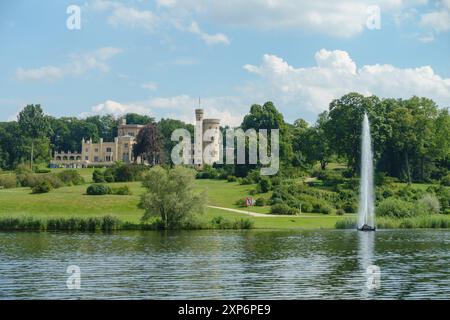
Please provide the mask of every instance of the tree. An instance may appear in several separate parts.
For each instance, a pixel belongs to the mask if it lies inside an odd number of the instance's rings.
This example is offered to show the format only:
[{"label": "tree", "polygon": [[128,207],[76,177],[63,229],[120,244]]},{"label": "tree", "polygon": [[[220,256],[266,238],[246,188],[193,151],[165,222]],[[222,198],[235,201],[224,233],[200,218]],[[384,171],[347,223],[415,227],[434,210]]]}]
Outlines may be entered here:
[{"label": "tree", "polygon": [[142,195],[139,207],[145,210],[144,214],[141,220],[144,222],[148,221],[151,217],[155,216],[160,218],[165,229],[173,229],[179,227],[195,214],[204,212],[206,194],[195,192],[195,170],[180,166],[167,170],[159,166],[155,166],[146,174],[143,181],[143,186],[149,191]]},{"label": "tree", "polygon": [[325,111],[319,115],[317,122],[313,127],[309,127],[304,122],[297,120],[297,128],[293,137],[293,148],[296,153],[296,159],[299,159],[299,162],[305,162],[311,165],[319,161],[322,170],[325,170],[327,165],[330,160],[332,153],[329,144],[328,138],[325,132],[325,128],[328,120],[328,113]]},{"label": "tree", "polygon": [[173,148],[179,142],[171,141],[171,137],[172,133],[175,129],[185,129],[189,131],[192,137],[194,137],[194,126],[191,124],[187,124],[179,120],[170,119],[166,119],[162,118],[157,124],[162,136],[162,143],[160,155],[160,162],[167,162],[171,163],[170,160],[170,155]]},{"label": "tree", "polygon": [[39,104],[35,105],[31,104],[26,106],[18,115],[18,123],[21,131],[24,137],[28,138],[31,142],[30,163],[31,169],[33,165],[34,147],[37,140],[47,138],[50,132],[50,128],[48,118],[45,116],[41,107]]},{"label": "tree", "polygon": [[151,164],[155,164],[160,163],[160,155],[162,140],[161,134],[157,125],[153,123],[149,123],[140,130],[136,138],[136,144],[133,145],[133,156],[136,162],[138,157],[141,157],[141,161],[146,160]]}]

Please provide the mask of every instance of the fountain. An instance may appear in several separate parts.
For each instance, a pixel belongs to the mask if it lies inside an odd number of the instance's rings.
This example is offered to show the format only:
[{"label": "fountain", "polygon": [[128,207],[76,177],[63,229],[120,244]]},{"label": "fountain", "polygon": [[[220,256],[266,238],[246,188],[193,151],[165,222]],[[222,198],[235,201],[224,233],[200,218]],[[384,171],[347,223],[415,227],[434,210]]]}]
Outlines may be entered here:
[{"label": "fountain", "polygon": [[368,115],[365,112],[362,127],[361,152],[361,163],[360,186],[360,193],[358,215],[358,230],[363,231],[375,231],[374,206],[373,181],[373,160],[370,130]]}]

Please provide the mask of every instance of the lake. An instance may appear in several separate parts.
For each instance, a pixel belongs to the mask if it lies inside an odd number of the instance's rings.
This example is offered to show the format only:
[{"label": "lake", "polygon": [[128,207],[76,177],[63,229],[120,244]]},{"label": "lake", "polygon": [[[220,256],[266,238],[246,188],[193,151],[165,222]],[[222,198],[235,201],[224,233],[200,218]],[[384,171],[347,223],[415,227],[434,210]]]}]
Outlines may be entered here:
[{"label": "lake", "polygon": [[[374,233],[357,232],[352,230],[306,230],[302,231],[268,230],[249,230],[245,231],[209,230],[210,231],[144,232],[120,232],[109,234],[29,232],[0,232],[0,299],[251,299],[450,299],[450,231],[440,230],[381,230]],[[66,272],[69,265],[79,266],[81,273],[81,288],[69,290],[65,283],[70,275]],[[366,269],[373,264],[380,268],[376,278],[376,286],[368,287]]]}]

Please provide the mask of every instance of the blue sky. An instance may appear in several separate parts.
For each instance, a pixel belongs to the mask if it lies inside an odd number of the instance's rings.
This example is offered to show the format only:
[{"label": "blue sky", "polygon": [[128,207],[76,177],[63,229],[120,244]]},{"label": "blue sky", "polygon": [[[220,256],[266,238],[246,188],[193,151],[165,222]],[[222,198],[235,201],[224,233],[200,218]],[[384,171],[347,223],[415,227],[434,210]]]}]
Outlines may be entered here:
[{"label": "blue sky", "polygon": [[[272,100],[290,122],[301,117],[313,122],[319,112],[325,110],[331,100],[351,91],[388,97],[429,96],[442,107],[450,107],[450,0],[435,1],[417,0],[376,0],[310,1],[288,0],[209,1],[205,0],[107,1],[18,1],[1,1],[0,8],[0,121],[12,120],[26,103],[40,103],[48,114],[56,116],[85,116],[95,114],[135,112],[148,114],[157,118],[172,117],[191,122],[200,97],[207,116],[222,118],[224,123],[237,125],[252,104]],[[69,30],[65,24],[69,16],[65,11],[70,4],[80,7],[81,30]],[[369,29],[366,21],[373,22],[378,7],[381,19],[380,28]]]}]

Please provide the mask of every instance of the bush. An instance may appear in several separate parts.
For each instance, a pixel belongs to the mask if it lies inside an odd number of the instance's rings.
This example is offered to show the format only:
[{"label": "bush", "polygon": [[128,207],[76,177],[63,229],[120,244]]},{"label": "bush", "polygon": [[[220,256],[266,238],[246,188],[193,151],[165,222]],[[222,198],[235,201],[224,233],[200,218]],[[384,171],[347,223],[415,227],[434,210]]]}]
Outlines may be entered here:
[{"label": "bush", "polygon": [[104,195],[111,194],[112,191],[110,187],[106,185],[102,184],[92,184],[87,188],[86,193],[89,195]]},{"label": "bush", "polygon": [[261,193],[265,193],[271,190],[272,184],[271,180],[267,177],[261,177],[258,183],[257,190]]},{"label": "bush", "polygon": [[32,193],[34,194],[38,194],[47,193],[51,191],[52,187],[49,181],[44,180],[37,184],[32,188]]},{"label": "bush", "polygon": [[276,204],[272,206],[271,207],[271,212],[272,214],[289,215],[294,215],[299,214],[299,210],[295,208],[291,208],[289,205],[282,203],[278,204]]},{"label": "bush", "polygon": [[103,173],[104,178],[105,182],[110,183],[114,182],[115,180],[115,173],[113,168],[107,168]]},{"label": "bush", "polygon": [[51,171],[50,169],[44,168],[36,168],[34,172],[38,174],[43,174],[50,173]]},{"label": "bush", "polygon": [[6,175],[0,175],[0,187],[2,187],[6,189],[13,188],[17,187],[17,180],[15,175],[8,175],[4,174]]},{"label": "bush", "polygon": [[345,211],[343,209],[340,209],[336,210],[336,215],[337,215],[341,216],[345,214]]},{"label": "bush", "polygon": [[266,204],[266,199],[261,197],[259,198],[257,198],[255,202],[255,205],[258,206],[265,206]]},{"label": "bush", "polygon": [[230,182],[236,182],[237,181],[237,177],[235,176],[230,176],[232,175],[228,176],[227,177],[227,181]]},{"label": "bush", "polygon": [[246,199],[242,198],[239,199],[235,201],[235,205],[239,206],[240,207],[245,207],[246,205]]},{"label": "bush", "polygon": [[447,175],[443,177],[440,181],[440,184],[444,186],[450,186],[450,174],[447,174]]},{"label": "bush", "polygon": [[389,198],[384,200],[380,203],[376,209],[376,215],[381,216],[399,218],[411,217],[415,215],[416,211],[414,209],[414,205],[410,203],[403,200],[393,198]]},{"label": "bush", "polygon": [[246,177],[244,179],[243,177],[240,183],[242,185],[249,185],[253,183],[253,182],[250,178]]},{"label": "bush", "polygon": [[31,188],[37,184],[38,183],[38,179],[36,174],[29,173],[25,173],[23,174],[17,174],[17,179],[20,185],[20,186],[25,187],[31,187]]},{"label": "bush", "polygon": [[77,170],[71,169],[69,170],[65,170],[58,173],[57,176],[64,184],[69,186],[72,185],[80,185],[85,183],[83,177],[79,174]]},{"label": "bush", "polygon": [[32,171],[29,164],[25,164],[24,163],[17,165],[17,167],[15,169],[15,173],[18,174],[22,174],[31,173]]},{"label": "bush", "polygon": [[104,183],[106,182],[104,172],[100,170],[96,169],[94,169],[92,178],[94,183]]},{"label": "bush", "polygon": [[45,181],[48,182],[51,186],[53,188],[59,188],[63,186],[64,184],[58,177],[57,175],[53,174],[47,174],[45,175],[37,175],[36,180],[36,182],[37,184],[43,182],[41,181]]},{"label": "bush", "polygon": [[441,210],[440,205],[438,198],[435,195],[431,194],[426,194],[419,200],[419,204],[420,204],[426,209],[428,213],[434,214],[438,214]]},{"label": "bush", "polygon": [[125,185],[126,186],[116,187],[111,189],[111,193],[115,195],[132,195],[132,193],[129,187]]},{"label": "bush", "polygon": [[307,202],[303,202],[301,205],[301,208],[302,212],[307,213],[311,213],[315,210],[314,209],[312,204]]}]

